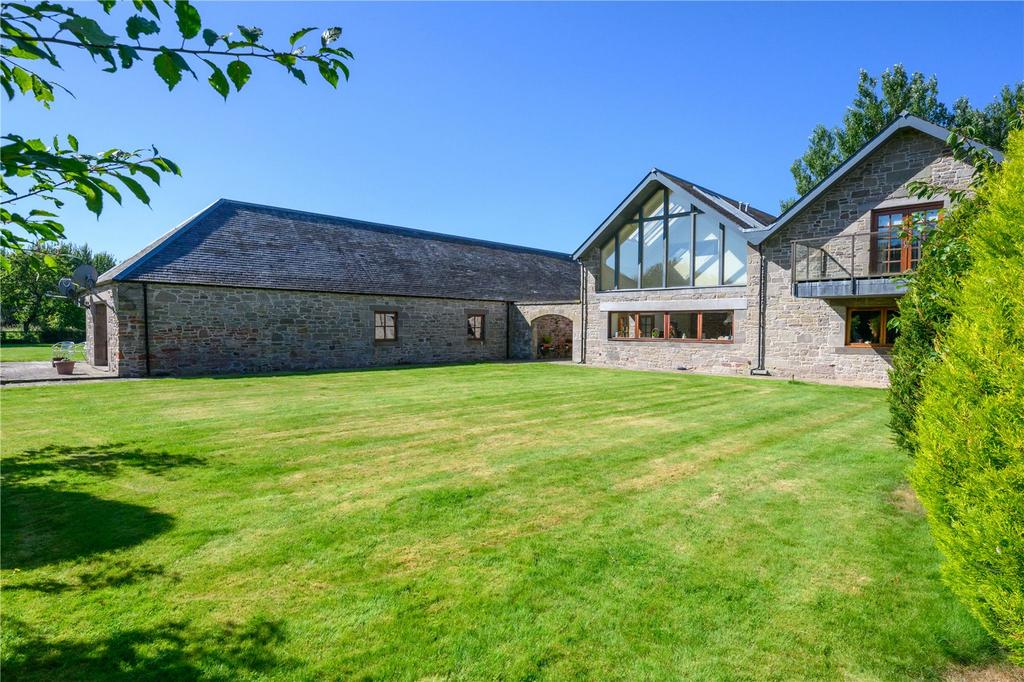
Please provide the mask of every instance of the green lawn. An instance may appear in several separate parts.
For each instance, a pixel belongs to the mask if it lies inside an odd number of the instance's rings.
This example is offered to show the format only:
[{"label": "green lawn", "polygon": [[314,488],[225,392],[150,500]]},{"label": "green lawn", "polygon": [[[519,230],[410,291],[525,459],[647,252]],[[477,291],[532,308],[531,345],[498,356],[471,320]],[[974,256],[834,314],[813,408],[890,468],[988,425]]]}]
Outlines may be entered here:
[{"label": "green lawn", "polygon": [[0,346],[0,361],[8,362],[47,361],[52,359],[52,344],[4,344]]},{"label": "green lawn", "polygon": [[994,645],[940,582],[938,554],[903,482],[907,463],[889,444],[884,394],[876,390],[538,364],[441,367],[250,378],[106,382],[3,390],[2,490],[3,674],[14,679],[537,679],[880,680],[941,678],[953,664],[972,665],[999,660]]}]

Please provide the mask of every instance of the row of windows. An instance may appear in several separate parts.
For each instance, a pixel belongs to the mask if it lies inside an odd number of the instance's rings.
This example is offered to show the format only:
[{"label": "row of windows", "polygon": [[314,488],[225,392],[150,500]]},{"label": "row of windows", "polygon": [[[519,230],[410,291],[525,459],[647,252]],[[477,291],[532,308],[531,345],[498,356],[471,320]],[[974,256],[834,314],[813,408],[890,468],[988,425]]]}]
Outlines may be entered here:
[{"label": "row of windows", "polygon": [[[733,342],[733,313],[725,311],[695,311],[691,312],[612,312],[608,318],[608,338],[619,340],[653,340],[728,343]],[[887,347],[893,344],[898,335],[898,328],[895,321],[898,317],[898,310],[894,308],[852,308],[848,310],[845,345],[857,347]]]},{"label": "row of windows", "polygon": [[733,339],[733,313],[726,311],[695,311],[689,312],[617,312],[609,314],[608,337],[619,340],[632,340],[637,339],[721,343],[731,343]]},{"label": "row of windows", "polygon": [[[376,311],[374,315],[374,342],[393,342],[398,340],[398,313],[394,311]],[[467,314],[466,339],[473,341],[483,341],[485,337],[485,314]]]},{"label": "row of windows", "polygon": [[656,192],[626,224],[602,246],[599,290],[613,290],[700,286],[737,285],[746,283],[747,243],[740,234],[691,207],[680,204],[666,188]]}]

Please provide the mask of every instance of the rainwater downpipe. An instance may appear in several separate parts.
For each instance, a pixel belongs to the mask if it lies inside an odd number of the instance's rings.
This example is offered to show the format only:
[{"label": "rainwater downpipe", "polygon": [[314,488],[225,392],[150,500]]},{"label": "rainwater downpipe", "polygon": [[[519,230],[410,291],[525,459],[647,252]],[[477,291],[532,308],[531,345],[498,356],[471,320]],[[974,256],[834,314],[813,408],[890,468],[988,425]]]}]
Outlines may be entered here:
[{"label": "rainwater downpipe", "polygon": [[144,281],[142,284],[143,306],[144,343],[145,361],[145,370],[146,376],[151,376],[150,357],[149,318],[148,317],[148,296],[147,285]]},{"label": "rainwater downpipe", "polygon": [[759,269],[758,296],[757,357],[757,366],[751,370],[751,375],[766,376],[770,375],[765,366],[765,345],[766,323],[765,319],[767,306],[766,293],[767,264],[763,254],[763,243],[757,245]]}]

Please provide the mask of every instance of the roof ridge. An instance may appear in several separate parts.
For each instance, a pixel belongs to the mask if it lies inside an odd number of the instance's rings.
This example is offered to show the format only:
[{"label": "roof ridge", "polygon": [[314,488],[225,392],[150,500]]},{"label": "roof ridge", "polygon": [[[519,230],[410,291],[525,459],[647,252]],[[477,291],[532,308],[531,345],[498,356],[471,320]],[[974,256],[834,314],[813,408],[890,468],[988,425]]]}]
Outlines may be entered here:
[{"label": "roof ridge", "polygon": [[[772,217],[774,219],[778,217],[769,212],[754,206],[749,202],[745,202],[725,194],[719,191],[688,180],[677,175],[659,168],[655,168],[655,170],[666,175],[693,186],[702,191],[729,202],[734,202],[740,206],[746,205],[748,210],[752,209],[758,212]],[[760,220],[751,214],[739,207],[738,210],[760,222]]]},{"label": "roof ridge", "polygon": [[434,231],[363,220],[328,214],[231,199],[223,198],[220,202],[256,209],[276,211],[284,213],[307,216],[345,223],[347,227],[352,227],[399,234],[413,237],[494,248],[511,251],[524,252],[572,260],[571,254],[557,251],[445,233]]}]

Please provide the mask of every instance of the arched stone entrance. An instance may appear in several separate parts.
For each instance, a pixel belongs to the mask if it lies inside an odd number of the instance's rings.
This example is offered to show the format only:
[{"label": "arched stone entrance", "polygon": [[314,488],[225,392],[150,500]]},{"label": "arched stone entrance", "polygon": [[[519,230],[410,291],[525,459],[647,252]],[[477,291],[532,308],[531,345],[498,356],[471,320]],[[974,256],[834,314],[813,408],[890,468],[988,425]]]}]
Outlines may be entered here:
[{"label": "arched stone entrance", "polygon": [[567,360],[572,359],[573,333],[573,321],[568,317],[557,314],[546,314],[535,318],[531,324],[531,355],[532,359],[555,360]]}]

